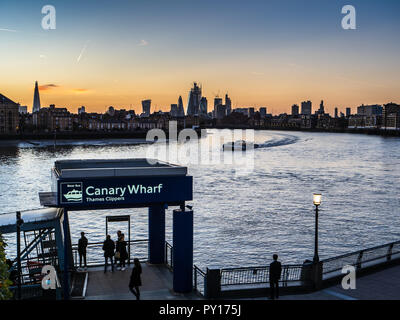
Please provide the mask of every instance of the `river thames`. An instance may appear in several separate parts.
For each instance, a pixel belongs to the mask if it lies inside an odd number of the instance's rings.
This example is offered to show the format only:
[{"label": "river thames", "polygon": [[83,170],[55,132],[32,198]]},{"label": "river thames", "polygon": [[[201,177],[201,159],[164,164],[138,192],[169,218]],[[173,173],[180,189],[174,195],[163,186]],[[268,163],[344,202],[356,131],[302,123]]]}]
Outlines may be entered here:
[{"label": "river thames", "polygon": [[[273,253],[278,253],[283,264],[292,263],[301,263],[306,259],[312,259],[314,246],[314,208],[311,197],[315,191],[323,194],[319,222],[319,253],[321,259],[398,240],[400,235],[400,139],[366,135],[321,133],[266,131],[255,131],[255,141],[261,147],[254,150],[254,162],[251,169],[245,170],[238,164],[188,163],[188,171],[194,178],[194,201],[187,203],[194,206],[194,263],[203,268],[207,266],[229,267],[267,265]],[[38,192],[51,190],[51,169],[56,159],[98,159],[147,157],[150,144],[131,144],[127,141],[110,141],[104,140],[53,146],[53,142],[40,142],[37,146],[28,143],[10,144],[0,147],[0,193],[1,213],[40,207]],[[103,241],[105,236],[105,215],[131,214],[132,228],[132,239],[147,239],[147,209],[118,209],[118,210],[71,212],[70,217],[72,239],[75,244],[81,231],[85,231],[90,242]],[[172,208],[168,208],[166,220],[168,241],[172,241]],[[218,130],[208,130],[208,136],[199,142],[203,145],[213,135],[218,134]],[[115,230],[125,226],[111,226],[111,234],[115,239]],[[9,244],[13,245],[14,239],[7,237]],[[181,145],[197,144],[189,142]],[[220,144],[209,148],[219,148]]]}]

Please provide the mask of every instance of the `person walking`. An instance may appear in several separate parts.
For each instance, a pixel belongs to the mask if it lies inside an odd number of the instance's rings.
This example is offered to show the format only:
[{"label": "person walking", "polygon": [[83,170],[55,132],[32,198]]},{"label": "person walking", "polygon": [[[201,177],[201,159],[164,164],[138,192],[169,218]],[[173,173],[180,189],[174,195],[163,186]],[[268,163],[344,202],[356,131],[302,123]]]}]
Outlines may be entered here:
[{"label": "person walking", "polygon": [[115,244],[113,240],[112,241],[110,235],[107,235],[106,239],[103,244],[103,248],[105,260],[105,264],[104,273],[108,272],[107,271],[108,261],[109,258],[111,263],[112,272],[114,272],[114,265],[113,260],[114,256]]},{"label": "person walking", "polygon": [[122,233],[119,229],[117,232],[117,233],[116,250],[114,258],[114,262],[116,266],[117,264],[117,270],[120,270],[120,267],[118,265],[120,254],[117,247],[118,241],[120,240]]},{"label": "person walking", "polygon": [[81,232],[81,237],[78,242],[79,263],[79,267],[81,270],[82,266],[82,259],[84,262],[84,269],[87,270],[87,260],[86,256],[87,250],[88,241],[86,237],[84,232]]},{"label": "person walking", "polygon": [[270,264],[269,271],[270,291],[272,301],[275,297],[279,300],[279,280],[281,277],[282,268],[281,264],[278,260],[278,255],[274,253],[273,258],[274,261]]},{"label": "person walking", "polygon": [[140,300],[140,291],[139,287],[142,286],[141,277],[142,270],[139,259],[135,257],[134,262],[134,267],[133,267],[130,279],[129,286],[130,291],[135,295],[137,300]]},{"label": "person walking", "polygon": [[121,234],[116,246],[116,251],[119,252],[119,268],[118,270],[124,271],[125,269],[125,262],[128,258],[127,247],[127,243],[124,238],[124,234]]}]

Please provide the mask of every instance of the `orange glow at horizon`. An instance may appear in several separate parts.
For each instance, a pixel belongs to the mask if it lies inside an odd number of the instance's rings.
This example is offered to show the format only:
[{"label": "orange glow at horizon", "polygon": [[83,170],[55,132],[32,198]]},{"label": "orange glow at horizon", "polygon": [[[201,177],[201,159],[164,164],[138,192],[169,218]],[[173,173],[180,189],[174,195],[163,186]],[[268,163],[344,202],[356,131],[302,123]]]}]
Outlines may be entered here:
[{"label": "orange glow at horizon", "polygon": [[[390,89],[379,86],[369,86],[370,91],[364,91],[361,86],[356,90],[352,92],[346,88],[350,82],[345,80],[328,85],[313,83],[313,91],[305,85],[299,84],[295,86],[291,83],[271,84],[268,80],[266,84],[253,80],[247,85],[234,83],[227,90],[221,90],[214,82],[208,86],[203,81],[203,96],[207,96],[209,112],[213,110],[214,98],[217,94],[223,99],[227,92],[232,100],[232,108],[247,107],[268,107],[268,113],[278,114],[286,112],[290,113],[292,104],[300,105],[302,101],[311,100],[313,104],[313,110],[318,110],[320,101],[324,100],[327,112],[333,114],[335,106],[344,112],[346,107],[355,108],[362,104],[384,104],[392,101],[400,103],[400,94],[391,94]],[[153,87],[163,89],[152,93],[150,87],[133,83],[134,90],[120,87],[119,82],[115,81],[110,86],[88,87],[81,87],[69,85],[39,83],[39,88],[42,108],[54,104],[59,107],[65,107],[75,114],[80,106],[85,106],[87,112],[104,113],[110,105],[117,109],[133,109],[137,114],[141,112],[141,100],[152,99],[152,111],[169,111],[171,104],[176,103],[181,94],[186,109],[188,95],[192,83],[188,81],[182,85],[169,81],[162,87],[157,85]],[[1,93],[31,110],[33,100],[34,80],[31,85],[23,88],[16,85],[7,87],[3,85]],[[306,95],[302,92],[312,92]],[[232,89],[235,84],[236,90]],[[327,87],[333,88],[328,91]],[[338,92],[347,94],[338,94]]]}]

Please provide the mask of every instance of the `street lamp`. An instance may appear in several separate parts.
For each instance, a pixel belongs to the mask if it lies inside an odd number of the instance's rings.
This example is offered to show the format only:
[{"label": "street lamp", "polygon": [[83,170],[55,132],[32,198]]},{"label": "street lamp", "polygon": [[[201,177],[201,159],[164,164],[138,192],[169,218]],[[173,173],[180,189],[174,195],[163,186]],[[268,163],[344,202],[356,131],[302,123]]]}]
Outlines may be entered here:
[{"label": "street lamp", "polygon": [[315,245],[313,262],[316,263],[320,262],[319,261],[318,250],[318,208],[321,203],[322,194],[315,194],[317,193],[313,194],[313,202],[315,206],[316,209],[314,210],[316,211],[315,218]]}]

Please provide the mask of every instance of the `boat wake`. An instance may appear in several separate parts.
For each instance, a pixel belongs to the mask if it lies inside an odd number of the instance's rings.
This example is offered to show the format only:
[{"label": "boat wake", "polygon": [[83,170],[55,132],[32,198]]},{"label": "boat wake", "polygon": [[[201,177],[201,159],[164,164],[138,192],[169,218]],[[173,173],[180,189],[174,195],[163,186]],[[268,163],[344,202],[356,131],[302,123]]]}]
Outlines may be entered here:
[{"label": "boat wake", "polygon": [[281,136],[277,137],[265,142],[266,143],[261,143],[259,144],[259,148],[267,148],[283,146],[293,144],[300,140],[299,139],[299,138],[295,136],[285,135],[283,136]]}]

